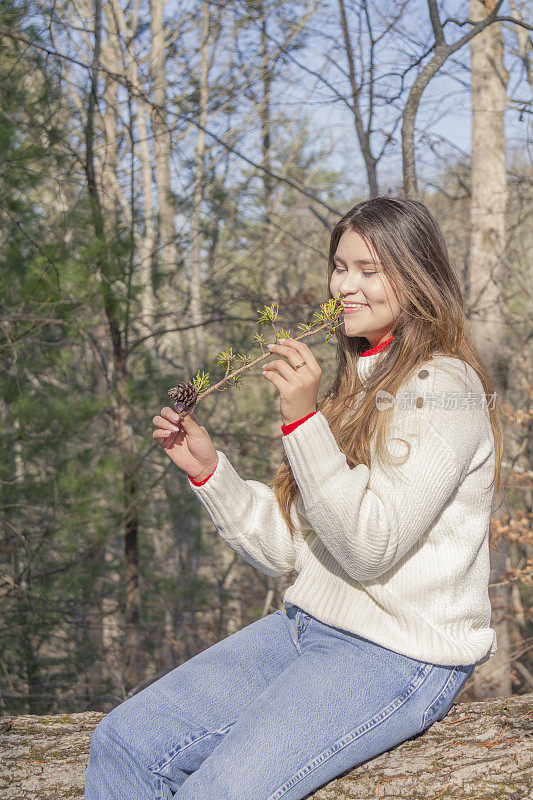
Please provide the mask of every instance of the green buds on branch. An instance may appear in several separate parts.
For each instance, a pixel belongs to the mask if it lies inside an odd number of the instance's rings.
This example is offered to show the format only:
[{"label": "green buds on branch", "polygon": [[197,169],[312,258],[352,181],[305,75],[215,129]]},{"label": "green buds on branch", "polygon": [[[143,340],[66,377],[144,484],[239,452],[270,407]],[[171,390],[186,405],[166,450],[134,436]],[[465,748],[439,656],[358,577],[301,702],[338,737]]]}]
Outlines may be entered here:
[{"label": "green buds on branch", "polygon": [[[242,382],[242,375],[246,370],[262,361],[271,354],[261,333],[255,333],[253,342],[261,348],[262,354],[254,359],[248,354],[234,354],[232,348],[223,351],[216,357],[219,364],[225,366],[225,377],[209,388],[209,373],[198,371],[191,381],[181,384],[168,390],[168,395],[175,400],[175,409],[184,416],[202,399],[214,391],[224,391],[231,385],[239,386]],[[318,327],[300,323],[297,327],[303,332],[295,339],[299,340],[326,329],[325,342],[329,341],[335,330],[339,326],[338,319],[344,308],[344,302],[338,297],[329,300],[320,306],[320,311],[314,313]],[[276,327],[280,305],[271,305],[257,310],[259,314],[258,325],[271,325],[277,340],[291,337],[290,329]]]}]

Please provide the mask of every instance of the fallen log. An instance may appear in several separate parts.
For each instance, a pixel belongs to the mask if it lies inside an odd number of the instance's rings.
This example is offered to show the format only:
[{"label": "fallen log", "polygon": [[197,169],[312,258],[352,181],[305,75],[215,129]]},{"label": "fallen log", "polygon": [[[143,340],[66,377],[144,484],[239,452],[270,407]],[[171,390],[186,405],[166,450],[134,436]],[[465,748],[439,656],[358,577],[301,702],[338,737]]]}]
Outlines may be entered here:
[{"label": "fallen log", "polygon": [[[420,735],[343,774],[313,793],[314,800],[375,800],[379,798],[410,800],[533,800],[533,693],[523,695],[488,699],[483,701],[456,703],[445,718]],[[66,798],[82,798],[84,793],[84,774],[87,765],[90,739],[95,727],[106,714],[95,712],[57,715],[0,717],[0,799],[5,800],[62,800]]]}]

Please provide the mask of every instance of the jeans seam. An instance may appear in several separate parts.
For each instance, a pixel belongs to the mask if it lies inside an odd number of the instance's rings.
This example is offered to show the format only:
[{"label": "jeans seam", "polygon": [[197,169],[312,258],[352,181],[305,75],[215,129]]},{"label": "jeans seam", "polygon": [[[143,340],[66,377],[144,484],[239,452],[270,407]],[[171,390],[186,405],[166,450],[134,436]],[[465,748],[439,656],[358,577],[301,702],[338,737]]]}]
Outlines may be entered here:
[{"label": "jeans seam", "polygon": [[165,797],[171,796],[170,790],[166,786],[162,777],[157,775],[156,776],[158,793],[155,800],[165,800]]},{"label": "jeans seam", "polygon": [[430,704],[423,716],[422,729],[423,731],[426,726],[430,715],[436,705],[440,700],[447,689],[451,682],[455,677],[457,673],[457,667],[453,667],[453,670],[449,674],[446,680],[444,685]]},{"label": "jeans seam", "polygon": [[174,748],[170,751],[168,751],[160,758],[157,761],[150,763],[149,768],[153,773],[157,774],[159,770],[163,769],[168,766],[171,761],[179,754],[206,737],[216,734],[224,734],[235,724],[235,720],[228,725],[213,731],[206,731],[198,735],[191,738],[191,733]]},{"label": "jeans seam", "polygon": [[339,739],[304,766],[272,794],[266,800],[278,800],[303,778],[331,757],[343,749],[361,736],[374,728],[397,711],[422,685],[433,668],[433,664],[424,664],[404,691],[390,703],[371,718]]}]

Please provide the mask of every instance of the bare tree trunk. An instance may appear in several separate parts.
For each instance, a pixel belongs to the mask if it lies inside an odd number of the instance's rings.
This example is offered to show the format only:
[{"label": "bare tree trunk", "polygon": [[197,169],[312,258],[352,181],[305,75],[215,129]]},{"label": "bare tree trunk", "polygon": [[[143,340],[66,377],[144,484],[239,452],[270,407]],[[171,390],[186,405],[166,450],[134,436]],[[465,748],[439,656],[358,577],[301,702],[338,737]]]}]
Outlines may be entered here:
[{"label": "bare tree trunk", "polygon": [[[264,289],[263,303],[269,305],[279,302],[279,285],[276,262],[271,253],[272,242],[274,231],[273,227],[274,185],[271,176],[271,149],[272,145],[271,104],[272,64],[269,46],[267,23],[268,14],[262,2],[261,7],[261,60],[260,73],[262,93],[259,111],[261,124],[263,203],[264,222],[262,230],[260,254],[261,261],[262,285]],[[275,413],[269,427],[271,444],[266,452],[265,469],[269,474],[273,472],[279,462],[279,446],[272,446],[281,438],[280,419]],[[275,609],[272,605],[275,599],[275,586],[280,579],[268,577],[264,580],[265,590],[265,600],[263,606],[263,616]],[[274,394],[269,386],[267,390],[273,398]]]},{"label": "bare tree trunk", "polygon": [[[39,700],[36,696],[39,691],[38,673],[39,661],[34,634],[34,624],[32,618],[31,585],[31,571],[24,568],[24,560],[20,558],[19,550],[23,536],[16,519],[6,530],[6,540],[14,543],[8,547],[11,563],[11,593],[14,599],[13,605],[17,612],[17,621],[20,626],[19,646],[23,656],[23,673],[20,677],[19,690],[22,689],[27,696],[23,698],[23,707],[30,713],[37,711],[40,705]],[[22,486],[25,479],[25,470],[23,446],[20,430],[21,426],[18,417],[13,422],[16,433],[12,446],[13,480],[15,486]],[[13,364],[12,370],[18,371],[17,365]],[[2,400],[2,408],[5,416],[5,406]]]},{"label": "bare tree trunk", "polygon": [[[493,699],[482,702],[456,702],[444,720],[433,724],[429,730],[390,749],[357,767],[347,771],[307,796],[316,800],[373,800],[384,797],[409,800],[417,798],[507,798],[515,800],[531,800],[533,780],[533,739],[531,735],[531,717],[533,713],[533,693],[519,696]],[[0,723],[0,791],[4,800],[42,800],[49,797],[55,800],[82,796],[91,736],[96,726],[105,715],[92,712],[65,715],[4,717]]]},{"label": "bare tree trunk", "polygon": [[436,0],[427,0],[428,10],[434,36],[434,45],[431,58],[422,68],[415,79],[411,88],[404,108],[402,130],[402,151],[404,186],[404,191],[407,197],[417,199],[418,195],[415,154],[415,121],[422,94],[427,86],[449,57],[467,43],[494,24],[492,21],[504,0],[491,0],[491,17],[487,14],[469,29],[463,36],[451,43],[446,42],[443,25],[440,19],[439,9]]},{"label": "bare tree trunk", "polygon": [[265,277],[264,283],[266,290],[265,302],[269,304],[276,302],[278,298],[277,282],[270,250],[272,233],[273,180],[270,174],[271,170],[271,112],[270,108],[271,100],[271,86],[272,78],[268,44],[267,19],[267,14],[262,3],[261,8],[261,75],[262,95],[260,107],[262,166],[264,222],[262,230],[261,252],[263,273]]},{"label": "bare tree trunk", "polygon": [[[139,154],[141,166],[143,197],[144,227],[141,244],[138,249],[140,262],[139,282],[142,287],[141,304],[141,316],[142,326],[147,328],[150,333],[154,329],[156,315],[156,302],[153,288],[152,269],[156,239],[152,193],[152,174],[151,161],[148,143],[148,131],[145,115],[146,111],[143,103],[139,100],[135,119],[139,134]],[[154,356],[156,350],[156,343],[153,337],[146,340],[148,348]]]},{"label": "bare tree trunk", "polygon": [[[138,535],[136,461],[136,451],[131,422],[132,417],[128,394],[127,355],[124,344],[124,334],[118,321],[117,300],[113,293],[113,286],[108,277],[105,216],[98,185],[94,152],[95,126],[94,120],[98,97],[98,74],[101,54],[102,16],[101,0],[94,0],[94,49],[91,68],[91,86],[88,103],[85,133],[86,152],[85,167],[95,235],[101,246],[97,267],[101,280],[100,286],[113,354],[114,372],[113,391],[115,439],[122,461],[122,498],[124,513],[123,528],[124,532],[126,581],[125,602],[125,641],[126,683],[133,687],[140,681],[142,674],[141,660],[139,567],[137,539]],[[102,196],[107,199],[110,195],[105,185],[102,189]],[[108,94],[108,102],[113,102]]]},{"label": "bare tree trunk", "polygon": [[[117,0],[109,0],[113,12],[109,16],[108,29],[116,31],[117,42],[120,35],[124,44],[125,54],[124,73],[135,92],[135,100],[134,123],[138,132],[139,157],[141,165],[141,177],[144,230],[140,234],[134,219],[131,220],[135,237],[136,251],[139,255],[140,267],[137,280],[142,289],[140,297],[141,308],[140,317],[142,328],[150,333],[155,325],[156,313],[156,302],[153,289],[152,272],[152,265],[156,243],[156,235],[154,217],[154,207],[152,195],[152,166],[149,145],[149,133],[145,115],[150,112],[143,98],[143,88],[139,77],[135,54],[131,46],[134,36],[132,28],[128,28],[121,5]],[[152,354],[156,354],[156,340],[152,337],[145,340],[145,344]],[[121,73],[117,57],[114,72]]]},{"label": "bare tree trunk", "polygon": [[207,120],[209,56],[209,41],[210,15],[209,0],[203,0],[202,9],[202,21],[199,48],[200,65],[199,88],[199,102],[197,138],[195,160],[195,170],[193,200],[192,240],[191,312],[190,317],[193,324],[199,326],[192,329],[195,340],[195,350],[198,368],[205,362],[206,351],[205,332],[201,325],[202,317],[201,288],[201,247],[202,243],[201,226],[201,206],[203,191],[204,157],[205,153],[205,135],[204,130]]},{"label": "bare tree trunk", "polygon": [[[142,679],[140,619],[141,596],[139,583],[137,497],[138,490],[135,474],[135,457],[136,449],[131,428],[132,415],[127,390],[127,355],[121,347],[114,359],[117,392],[115,396],[115,434],[122,457],[123,468],[125,555],[126,578],[125,607],[126,628],[125,635],[125,680],[127,686],[134,686]],[[117,181],[116,177],[118,165],[118,83],[112,78],[107,78],[104,94],[105,108],[103,116],[104,124],[104,158],[101,167],[101,203],[103,215],[103,227],[107,239],[112,236],[116,215],[113,186]],[[114,73],[120,72],[120,48],[118,38],[119,32],[115,26],[109,3],[104,7],[107,24],[107,43],[101,52]],[[111,648],[116,640],[116,623],[106,614],[106,645]],[[115,654],[108,649],[107,653],[112,661]],[[130,214],[130,225],[134,225],[134,217]],[[106,559],[111,556],[107,550]],[[108,603],[105,611],[110,611]]]},{"label": "bare tree trunk", "polygon": [[[165,48],[164,12],[163,0],[150,0],[152,42],[151,43],[151,63],[153,83],[153,100],[152,125],[156,166],[156,180],[158,203],[159,235],[159,258],[165,282],[165,302],[160,307],[165,310],[164,327],[169,328],[175,325],[183,324],[182,310],[184,306],[182,299],[184,292],[181,287],[178,272],[178,256],[170,173],[171,139],[166,113],[167,102],[167,82]],[[178,358],[178,363],[188,359],[189,372],[194,372],[191,361],[194,350],[194,338],[190,332],[185,338],[180,331],[173,331],[160,338],[160,352],[172,360]],[[186,338],[188,347],[184,346]]]},{"label": "bare tree trunk", "polygon": [[[88,610],[90,626],[88,634],[96,657],[94,661],[88,668],[88,679],[91,703],[103,694],[106,687],[105,677],[109,677],[114,695],[118,698],[125,699],[124,675],[121,652],[122,624],[119,599],[120,595],[120,574],[112,565],[121,554],[115,551],[119,530],[116,536],[109,535],[99,548],[96,559],[101,566],[102,575],[96,580]],[[108,391],[108,377],[101,366],[97,364],[94,390],[97,397],[105,397]],[[107,334],[105,324],[101,321],[96,328],[93,336],[99,343],[104,342]]]},{"label": "bare tree trunk", "polygon": [[[498,390],[502,391],[504,382],[502,373],[504,332],[503,301],[505,285],[504,265],[506,241],[505,216],[507,193],[506,170],[506,144],[504,126],[507,75],[503,65],[503,45],[500,22],[491,25],[471,40],[472,120],[472,144],[469,282],[468,290],[469,306],[468,313],[475,342],[495,379]],[[510,603],[509,586],[503,583],[492,592],[493,626],[497,634],[498,648],[494,657],[475,671],[475,696],[509,696],[512,692],[509,626],[506,618]],[[506,538],[499,545],[500,552],[491,553],[492,581],[497,583],[509,565],[508,542]],[[477,21],[484,19],[494,8],[494,0],[487,0],[486,5],[477,0],[470,0],[470,19]],[[495,497],[496,516],[505,512],[505,506],[498,501],[504,498]]]},{"label": "bare tree trunk", "polygon": [[[500,22],[492,25],[471,41],[472,119],[471,218],[469,286],[469,315],[472,331],[481,354],[491,370],[497,373],[502,359],[501,346],[504,329],[503,307],[505,249],[506,245],[505,216],[507,197],[506,164],[506,143],[504,127],[504,113],[506,106],[506,87],[508,76],[503,65],[503,45]],[[491,0],[485,6],[478,0],[470,0],[470,14],[472,19],[482,19],[490,10]],[[501,375],[496,375],[501,386]]]},{"label": "bare tree trunk", "polygon": [[110,677],[114,695],[118,698],[126,699],[126,689],[123,666],[121,655],[122,627],[119,618],[120,576],[117,570],[112,567],[115,556],[111,543],[106,543],[104,550],[104,559],[106,566],[106,583],[108,588],[112,590],[109,594],[103,594],[101,602],[102,634],[102,645],[105,656],[105,668]]}]

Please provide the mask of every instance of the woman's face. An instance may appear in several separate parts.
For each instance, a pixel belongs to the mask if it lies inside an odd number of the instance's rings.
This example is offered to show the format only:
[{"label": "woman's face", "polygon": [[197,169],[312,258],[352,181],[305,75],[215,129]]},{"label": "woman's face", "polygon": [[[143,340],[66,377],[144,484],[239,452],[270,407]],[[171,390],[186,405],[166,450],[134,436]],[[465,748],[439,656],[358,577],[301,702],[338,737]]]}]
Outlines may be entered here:
[{"label": "woman's face", "polygon": [[400,306],[390,282],[377,258],[369,249],[362,238],[352,230],[347,230],[341,235],[334,258],[335,267],[330,280],[330,290],[333,297],[341,297],[345,303],[363,303],[364,307],[351,313],[347,313],[342,316],[345,336],[365,337],[373,347],[390,338],[393,332],[394,324],[400,312]]}]

